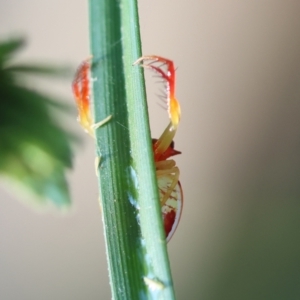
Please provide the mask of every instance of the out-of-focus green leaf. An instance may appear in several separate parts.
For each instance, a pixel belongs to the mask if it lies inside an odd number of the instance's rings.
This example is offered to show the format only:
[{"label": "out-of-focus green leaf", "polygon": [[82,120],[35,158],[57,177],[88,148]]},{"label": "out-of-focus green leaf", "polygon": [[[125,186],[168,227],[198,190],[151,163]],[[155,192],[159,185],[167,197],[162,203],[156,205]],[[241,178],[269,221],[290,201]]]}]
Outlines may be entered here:
[{"label": "out-of-focus green leaf", "polygon": [[52,76],[56,77],[61,76],[65,77],[66,76],[71,75],[72,70],[70,69],[72,68],[58,66],[54,67],[49,65],[42,65],[30,64],[32,65],[24,64],[17,64],[19,65],[14,65],[6,67],[5,71],[11,72],[15,72],[31,74],[37,75]]},{"label": "out-of-focus green leaf", "polygon": [[21,84],[28,74],[47,75],[61,74],[61,70],[42,66],[14,66],[10,61],[13,53],[23,45],[22,39],[8,42],[0,43],[0,174],[11,179],[10,189],[18,191],[21,186],[22,195],[25,189],[28,201],[35,204],[47,204],[51,203],[59,207],[67,206],[71,203],[64,171],[72,166],[72,157],[71,142],[76,139],[62,129],[54,115],[60,106],[54,99],[37,91],[29,89]]},{"label": "out-of-focus green leaf", "polygon": [[3,61],[7,61],[10,56],[11,56],[17,51],[25,44],[25,40],[21,38],[17,38],[19,39],[13,39],[5,41],[0,42],[0,63],[3,63]]}]

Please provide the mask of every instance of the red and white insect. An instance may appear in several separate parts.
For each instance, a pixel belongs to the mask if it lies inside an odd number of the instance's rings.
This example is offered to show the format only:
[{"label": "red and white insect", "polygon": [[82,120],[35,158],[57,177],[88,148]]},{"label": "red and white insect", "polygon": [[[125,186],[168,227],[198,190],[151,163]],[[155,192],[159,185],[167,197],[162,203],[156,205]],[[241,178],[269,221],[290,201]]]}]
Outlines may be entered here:
[{"label": "red and white insect", "polygon": [[[174,149],[174,144],[173,140],[180,120],[180,106],[175,97],[175,70],[173,62],[167,59],[157,56],[143,56],[137,60],[134,64],[139,64],[144,67],[149,68],[157,72],[163,79],[166,83],[166,102],[168,106],[168,111],[170,122],[159,139],[152,139],[154,156],[162,213],[167,242],[169,241],[176,229],[180,219],[183,202],[183,195],[181,186],[179,180],[179,170],[174,160],[169,158],[173,156],[182,153]],[[79,113],[78,120],[87,133],[94,137],[94,130],[110,120],[111,116],[100,122],[95,124],[92,119],[90,108],[90,82],[89,78],[90,74],[90,58],[81,63],[75,75],[72,85],[73,92]],[[155,66],[156,61],[163,64],[163,66]],[[161,67],[166,66],[166,71]],[[151,61],[146,64],[145,61]]]},{"label": "red and white insect", "polygon": [[174,233],[179,223],[183,206],[183,194],[181,185],[179,181],[180,172],[174,160],[169,158],[175,155],[181,154],[182,153],[174,149],[174,144],[173,139],[176,133],[181,114],[180,105],[175,96],[175,69],[173,61],[156,55],[140,57],[134,64],[140,64],[143,68],[148,68],[156,72],[163,80],[166,86],[166,92],[163,99],[166,103],[170,122],[158,140],[156,139],[152,139],[155,164],[162,212],[167,240],[168,242]]}]

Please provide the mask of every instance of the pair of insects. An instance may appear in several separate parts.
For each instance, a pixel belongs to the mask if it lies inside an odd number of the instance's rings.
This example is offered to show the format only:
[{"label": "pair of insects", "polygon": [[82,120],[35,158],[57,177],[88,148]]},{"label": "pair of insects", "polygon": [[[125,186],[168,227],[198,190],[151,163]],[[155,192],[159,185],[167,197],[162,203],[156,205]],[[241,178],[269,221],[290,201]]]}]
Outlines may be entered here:
[{"label": "pair of insects", "polygon": [[[154,158],[156,170],[162,214],[167,241],[169,241],[176,229],[180,219],[183,203],[183,194],[179,178],[179,170],[174,160],[169,158],[173,156],[182,153],[174,149],[174,144],[173,139],[176,133],[180,118],[181,113],[179,103],[175,96],[175,68],[172,61],[159,56],[152,55],[150,56],[144,56],[138,59],[134,64],[144,67],[156,72],[163,80],[166,86],[165,99],[167,105],[170,122],[162,134],[159,139],[152,139]],[[83,128],[91,135],[94,136],[94,130],[110,120],[111,116],[98,123],[94,124],[90,108],[90,67],[91,69],[90,58],[81,64],[76,72],[72,87],[79,113],[78,119]]]}]

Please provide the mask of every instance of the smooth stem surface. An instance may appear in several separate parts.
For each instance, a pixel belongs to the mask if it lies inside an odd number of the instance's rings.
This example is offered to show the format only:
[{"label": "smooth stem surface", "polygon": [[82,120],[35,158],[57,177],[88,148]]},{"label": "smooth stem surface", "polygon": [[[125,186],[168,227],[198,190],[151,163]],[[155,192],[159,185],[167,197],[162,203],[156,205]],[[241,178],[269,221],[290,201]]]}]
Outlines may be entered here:
[{"label": "smooth stem surface", "polygon": [[95,121],[99,122],[112,114],[112,119],[106,124],[96,130],[97,154],[101,159],[101,163],[98,169],[102,211],[112,292],[114,299],[174,299],[173,286],[166,247],[165,235],[162,224],[161,210],[159,202],[156,177],[153,160],[153,155],[142,71],[139,67],[133,67],[132,64],[141,54],[140,38],[136,0],[90,0],[90,24],[91,46],[93,58],[92,72],[93,76],[93,92]]}]

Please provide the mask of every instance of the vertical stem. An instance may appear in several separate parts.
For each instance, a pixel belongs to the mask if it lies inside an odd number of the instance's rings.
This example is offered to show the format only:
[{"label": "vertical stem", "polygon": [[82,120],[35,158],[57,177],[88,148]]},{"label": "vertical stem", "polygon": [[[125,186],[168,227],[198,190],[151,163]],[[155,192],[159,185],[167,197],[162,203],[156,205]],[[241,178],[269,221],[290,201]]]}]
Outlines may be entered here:
[{"label": "vertical stem", "polygon": [[110,277],[113,299],[174,299],[173,286],[166,247],[165,235],[162,224],[161,210],[158,195],[157,182],[153,159],[153,155],[143,78],[141,69],[137,67],[132,67],[132,63],[141,55],[140,38],[137,5],[136,0],[90,0],[90,25],[91,47],[93,58],[92,72],[93,82],[94,114],[96,123],[104,119],[111,114],[113,119],[96,131],[97,154],[101,159],[101,164],[98,169],[102,211]]}]

